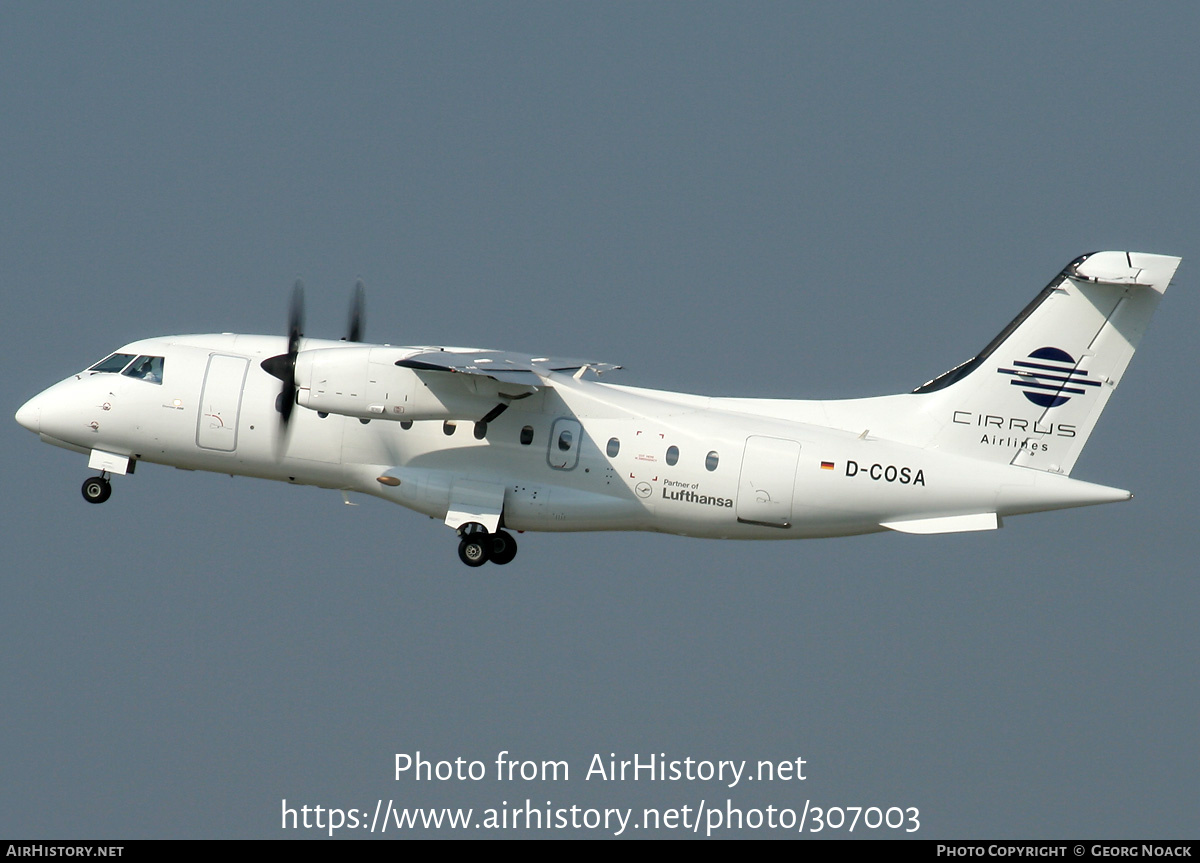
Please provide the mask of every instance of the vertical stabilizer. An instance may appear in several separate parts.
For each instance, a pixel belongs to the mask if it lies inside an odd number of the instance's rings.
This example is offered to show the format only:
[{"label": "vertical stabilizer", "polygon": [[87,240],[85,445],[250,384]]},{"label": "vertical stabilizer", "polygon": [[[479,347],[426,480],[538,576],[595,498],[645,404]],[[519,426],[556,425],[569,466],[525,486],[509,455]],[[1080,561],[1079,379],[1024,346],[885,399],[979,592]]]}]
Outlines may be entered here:
[{"label": "vertical stabilizer", "polygon": [[1120,381],[1158,303],[1171,280],[1180,261],[1178,257],[1107,250],[1083,256],[1070,263],[978,356],[914,390],[922,399],[922,414],[945,422],[926,443],[941,450],[1068,475],[1112,393]]}]

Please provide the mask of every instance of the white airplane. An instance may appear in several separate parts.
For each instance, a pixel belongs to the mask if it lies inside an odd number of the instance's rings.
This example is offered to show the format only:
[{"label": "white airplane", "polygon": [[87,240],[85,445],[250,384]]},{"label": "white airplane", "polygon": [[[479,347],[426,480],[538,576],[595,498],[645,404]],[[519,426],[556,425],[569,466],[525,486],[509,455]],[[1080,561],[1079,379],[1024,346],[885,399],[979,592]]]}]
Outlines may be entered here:
[{"label": "white airplane", "polygon": [[84,500],[100,504],[111,496],[110,476],[130,474],[141,461],[370,494],[445,521],[460,536],[459,557],[469,566],[510,563],[518,547],[509,531],[649,530],[688,536],[740,539],[796,539],[892,531],[927,534],[996,529],[1004,516],[1126,500],[1131,493],[1068,477],[1180,261],[1177,257],[1106,250],[1074,259],[981,353],[907,394],[827,401],[709,397],[602,383],[587,376],[619,367],[603,363],[475,349],[361,344],[362,286],[357,287],[347,339],[333,342],[302,337],[302,287],[294,291],[288,335],[187,335],[138,340],[32,398],[15,414],[18,422],[48,443],[88,455],[96,475],[83,483]]}]

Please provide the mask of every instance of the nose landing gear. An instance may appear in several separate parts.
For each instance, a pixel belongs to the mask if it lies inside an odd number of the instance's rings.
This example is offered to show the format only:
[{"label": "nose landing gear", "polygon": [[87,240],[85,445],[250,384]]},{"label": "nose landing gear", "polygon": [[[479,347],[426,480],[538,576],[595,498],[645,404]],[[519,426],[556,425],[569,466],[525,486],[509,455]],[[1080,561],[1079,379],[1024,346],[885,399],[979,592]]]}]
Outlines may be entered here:
[{"label": "nose landing gear", "polygon": [[459,534],[461,538],[458,550],[460,560],[468,566],[477,567],[489,561],[499,565],[507,564],[513,560],[517,551],[517,544],[512,535],[503,530],[498,530],[494,533],[488,533],[483,525],[476,523],[469,523],[460,528]]},{"label": "nose landing gear", "polygon": [[88,502],[94,504],[99,504],[108,500],[112,491],[111,484],[104,473],[98,476],[89,478],[84,481],[81,490],[84,499]]}]

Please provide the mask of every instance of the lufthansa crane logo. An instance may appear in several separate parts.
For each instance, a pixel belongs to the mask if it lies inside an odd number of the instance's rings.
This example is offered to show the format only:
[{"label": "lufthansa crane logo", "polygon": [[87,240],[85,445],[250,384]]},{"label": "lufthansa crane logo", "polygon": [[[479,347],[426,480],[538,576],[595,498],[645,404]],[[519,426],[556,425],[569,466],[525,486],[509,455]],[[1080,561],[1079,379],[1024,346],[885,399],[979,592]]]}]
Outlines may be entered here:
[{"label": "lufthansa crane logo", "polygon": [[1056,347],[1042,347],[1030,353],[1027,359],[1015,360],[1012,368],[998,368],[997,373],[1013,376],[1011,384],[1020,388],[1027,399],[1035,405],[1045,408],[1058,407],[1068,402],[1072,396],[1085,394],[1087,387],[1099,387],[1100,381],[1089,377],[1085,370],[1077,368],[1077,362],[1070,354]]}]

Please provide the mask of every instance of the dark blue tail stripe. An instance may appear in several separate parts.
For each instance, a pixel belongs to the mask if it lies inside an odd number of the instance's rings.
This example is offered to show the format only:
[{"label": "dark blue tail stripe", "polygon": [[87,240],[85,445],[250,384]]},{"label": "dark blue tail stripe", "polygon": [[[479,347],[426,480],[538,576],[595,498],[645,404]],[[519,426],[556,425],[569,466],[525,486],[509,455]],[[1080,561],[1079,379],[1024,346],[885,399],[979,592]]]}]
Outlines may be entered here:
[{"label": "dark blue tail stripe", "polygon": [[1039,384],[1037,383],[1014,380],[1009,382],[1015,386],[1022,387],[1026,387],[1073,394],[1085,394],[1085,390],[1058,385]]}]

